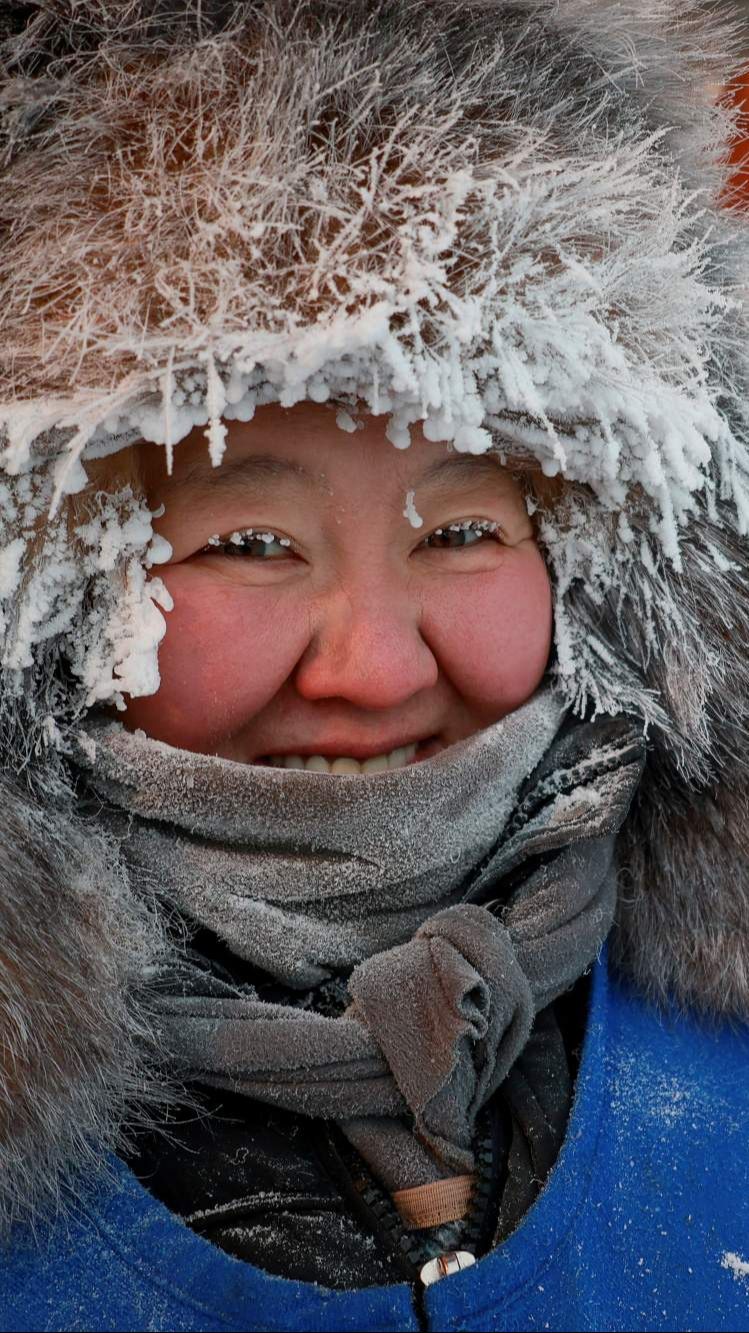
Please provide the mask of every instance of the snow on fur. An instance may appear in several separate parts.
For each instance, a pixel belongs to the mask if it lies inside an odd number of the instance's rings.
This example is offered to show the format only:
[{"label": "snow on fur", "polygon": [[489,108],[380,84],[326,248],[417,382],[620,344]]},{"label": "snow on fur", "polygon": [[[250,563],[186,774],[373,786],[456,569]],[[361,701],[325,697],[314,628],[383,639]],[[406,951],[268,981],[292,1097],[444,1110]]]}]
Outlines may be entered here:
[{"label": "snow on fur", "polygon": [[[14,485],[4,484],[0,490],[4,521],[16,535],[0,556],[0,608],[0,631],[5,631],[6,647],[3,665],[9,675],[22,678],[33,665],[38,645],[55,639],[86,692],[86,707],[120,692],[149,693],[156,691],[159,681],[154,653],[166,627],[156,605],[171,609],[171,599],[162,581],[155,577],[147,578],[146,571],[171,554],[169,544],[154,535],[148,507],[128,489],[109,495],[98,496],[92,516],[72,527],[59,513],[47,520],[44,535],[44,558],[24,569],[23,553],[34,545],[40,518],[48,514],[52,503],[52,478],[44,472],[23,472]],[[86,588],[90,604],[81,605],[81,584]],[[23,596],[16,590],[23,577]],[[116,591],[114,606],[110,603],[112,588]]]},{"label": "snow on fur", "polygon": [[[749,523],[745,424],[736,410],[746,371],[736,354],[741,318],[721,249],[727,233],[708,192],[691,188],[696,170],[714,191],[730,123],[706,87],[726,34],[705,24],[689,42],[702,8],[694,3],[668,45],[671,6],[623,5],[613,31],[592,0],[573,0],[558,10],[546,3],[477,5],[457,18],[455,6],[349,6],[258,6],[224,30],[202,29],[192,8],[166,26],[158,55],[142,50],[149,3],[87,6],[85,27],[77,4],[69,0],[69,52],[51,60],[41,78],[23,78],[36,42],[51,43],[48,14],[9,50],[3,103],[8,154],[0,213],[0,335],[7,353],[0,381],[1,464],[12,478],[35,468],[53,474],[53,509],[86,483],[80,460],[140,437],[174,448],[196,425],[205,427],[211,460],[220,464],[227,419],[248,420],[260,403],[328,400],[386,416],[389,440],[406,448],[412,423],[461,451],[532,455],[546,473],[586,484],[604,512],[645,511],[648,548],[679,566],[680,532],[701,504],[729,498],[739,532]],[[111,582],[91,596],[92,564],[84,560],[57,599],[38,602],[8,628],[2,659],[7,672],[29,662],[31,621],[43,641],[64,615],[82,643],[72,665],[88,700],[151,691],[158,681],[151,587],[130,575],[131,620],[113,600]],[[564,589],[581,581],[598,591],[621,581],[621,566],[640,556],[620,522],[587,558],[573,528],[549,522],[543,532],[558,588],[558,674],[569,698],[615,711],[621,702],[571,613]],[[18,525],[8,506],[5,543],[17,551]],[[55,523],[43,559],[60,562]],[[5,606],[20,595],[6,574]],[[100,635],[128,646],[101,651]],[[647,43],[661,35],[658,61]],[[91,29],[101,45],[90,59]]]}]

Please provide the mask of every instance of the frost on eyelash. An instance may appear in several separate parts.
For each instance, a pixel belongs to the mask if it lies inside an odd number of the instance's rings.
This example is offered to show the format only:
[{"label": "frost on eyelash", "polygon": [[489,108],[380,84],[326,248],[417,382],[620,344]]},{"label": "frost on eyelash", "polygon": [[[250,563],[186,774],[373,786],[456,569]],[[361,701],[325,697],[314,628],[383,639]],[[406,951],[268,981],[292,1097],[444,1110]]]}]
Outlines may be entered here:
[{"label": "frost on eyelash", "polygon": [[230,544],[242,546],[244,542],[254,538],[269,544],[274,541],[284,547],[291,547],[291,539],[280,536],[268,530],[263,530],[248,528],[243,530],[236,530],[224,537],[217,534],[211,535],[203,549],[222,547]]},{"label": "frost on eyelash", "polygon": [[462,520],[440,527],[435,530],[433,535],[441,535],[445,532],[454,532],[470,530],[483,533],[495,533],[500,531],[500,526],[496,521],[486,520]]}]

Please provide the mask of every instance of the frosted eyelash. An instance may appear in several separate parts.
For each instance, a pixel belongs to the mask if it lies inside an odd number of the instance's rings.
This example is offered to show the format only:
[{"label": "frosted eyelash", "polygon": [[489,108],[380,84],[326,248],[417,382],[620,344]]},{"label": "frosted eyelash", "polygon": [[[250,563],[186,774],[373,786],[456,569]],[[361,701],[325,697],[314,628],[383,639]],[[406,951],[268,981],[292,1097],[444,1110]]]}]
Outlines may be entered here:
[{"label": "frosted eyelash", "polygon": [[[275,541],[283,547],[291,547],[291,539],[279,536],[271,531],[251,528],[234,531],[225,536],[214,534],[210,536],[202,551],[207,551],[229,545],[240,546],[253,538],[269,543]],[[495,534],[500,531],[500,526],[496,521],[470,519],[457,521],[436,529],[431,535],[438,536],[446,532],[455,532],[471,530],[477,533]]]},{"label": "frosted eyelash", "polygon": [[218,534],[212,534],[203,550],[207,551],[210,549],[230,545],[243,545],[246,541],[254,538],[269,543],[275,541],[283,547],[291,547],[291,539],[280,536],[266,529],[247,528],[242,530],[235,531],[223,537]]},{"label": "frosted eyelash", "polygon": [[440,535],[446,532],[454,532],[470,530],[477,532],[494,534],[500,531],[500,526],[496,521],[468,519],[470,520],[461,520],[435,529],[431,535],[435,536]]}]

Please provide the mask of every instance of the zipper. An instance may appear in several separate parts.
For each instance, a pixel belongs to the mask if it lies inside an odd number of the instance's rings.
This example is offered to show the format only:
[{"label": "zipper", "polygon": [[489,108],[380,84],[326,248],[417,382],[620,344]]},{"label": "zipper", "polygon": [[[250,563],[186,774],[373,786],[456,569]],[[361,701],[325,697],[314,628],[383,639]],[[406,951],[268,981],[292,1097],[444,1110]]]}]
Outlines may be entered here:
[{"label": "zipper", "polygon": [[379,1239],[411,1289],[415,1316],[420,1333],[427,1333],[430,1327],[426,1301],[427,1287],[476,1263],[476,1252],[483,1253],[491,1247],[502,1172],[497,1149],[498,1107],[490,1106],[484,1110],[482,1127],[475,1144],[478,1173],[471,1213],[457,1244],[439,1252],[433,1242],[440,1242],[435,1235],[426,1251],[422,1240],[405,1230],[391,1197],[377,1183],[358,1154],[338,1128],[326,1121],[319,1121],[316,1145],[321,1160],[362,1225]]},{"label": "zipper", "polygon": [[413,1298],[413,1304],[416,1318],[419,1330],[419,1333],[429,1333],[429,1319],[426,1304],[426,1288],[421,1280],[412,1286]]}]

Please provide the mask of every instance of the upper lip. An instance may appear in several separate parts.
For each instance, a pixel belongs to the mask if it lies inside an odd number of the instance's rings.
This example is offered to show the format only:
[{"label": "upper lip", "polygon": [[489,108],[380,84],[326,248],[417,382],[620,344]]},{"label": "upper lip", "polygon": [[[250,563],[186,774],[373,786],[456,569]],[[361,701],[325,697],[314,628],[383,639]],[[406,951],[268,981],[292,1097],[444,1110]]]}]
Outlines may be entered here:
[{"label": "upper lip", "polygon": [[329,759],[340,757],[352,758],[361,762],[412,745],[418,745],[434,738],[435,733],[421,733],[417,736],[406,739],[399,737],[393,740],[378,743],[345,741],[340,743],[327,741],[314,744],[274,745],[267,749],[259,751],[259,757],[297,755],[303,758],[307,758],[318,755]]}]

